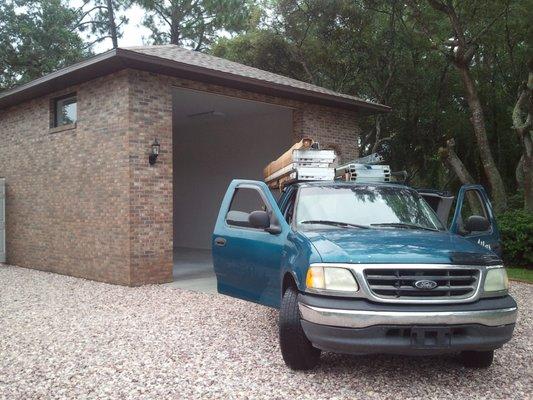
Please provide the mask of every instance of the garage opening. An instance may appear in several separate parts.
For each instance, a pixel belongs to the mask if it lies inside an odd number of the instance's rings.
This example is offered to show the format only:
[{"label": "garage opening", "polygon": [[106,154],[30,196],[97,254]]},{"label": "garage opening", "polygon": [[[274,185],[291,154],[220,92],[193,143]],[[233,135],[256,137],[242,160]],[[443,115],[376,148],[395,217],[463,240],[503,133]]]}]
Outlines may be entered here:
[{"label": "garage opening", "polygon": [[292,144],[292,109],[271,104],[175,87],[173,94],[173,182],[174,186],[173,201],[174,282],[182,282],[181,287],[210,291],[216,290],[211,255],[211,236],[221,201],[231,180],[237,178],[262,180],[262,168]]}]

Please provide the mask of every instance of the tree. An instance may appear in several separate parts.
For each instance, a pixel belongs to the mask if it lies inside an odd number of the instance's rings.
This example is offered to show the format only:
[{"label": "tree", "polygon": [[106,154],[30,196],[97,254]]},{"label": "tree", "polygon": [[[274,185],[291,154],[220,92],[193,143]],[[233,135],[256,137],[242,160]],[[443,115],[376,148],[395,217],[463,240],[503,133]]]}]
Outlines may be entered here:
[{"label": "tree", "polygon": [[269,30],[263,30],[255,29],[233,38],[219,38],[210,50],[211,54],[227,59],[237,61],[244,64],[301,80],[305,80],[306,74],[301,64],[293,58],[293,51],[291,46],[283,35]]},{"label": "tree", "polygon": [[528,81],[523,83],[520,87],[518,99],[513,110],[513,127],[516,131],[519,137],[523,150],[523,154],[520,160],[518,168],[522,169],[523,176],[524,198],[524,207],[528,212],[533,212],[533,57],[528,61],[529,73]]},{"label": "tree", "polygon": [[117,19],[117,12],[124,10],[131,6],[132,0],[84,0],[83,4],[77,9],[78,21],[75,28],[81,32],[89,32],[94,38],[88,45],[89,47],[106,39],[111,39],[113,48],[118,48],[118,40],[122,35],[121,27],[128,22],[128,18],[124,15],[120,15]]},{"label": "tree", "polygon": [[[400,1],[368,1],[364,2],[315,0],[279,0],[254,30],[230,39],[219,40],[212,48],[214,54],[260,68],[280,73],[287,71],[286,75],[370,100],[394,106],[392,114],[360,119],[360,146],[362,155],[377,150],[385,155],[394,168],[417,170],[420,180],[433,180],[429,176],[436,173],[439,163],[432,159],[438,148],[440,137],[435,137],[434,121],[443,116],[434,102],[441,103],[445,97],[449,81],[441,77],[446,68],[446,62],[429,52],[429,46],[419,38],[412,28],[404,23],[405,9]],[[435,93],[443,94],[436,97]]]},{"label": "tree", "polygon": [[496,211],[504,211],[507,206],[507,196],[503,180],[494,160],[490,146],[486,129],[485,115],[475,80],[472,78],[471,66],[479,45],[478,41],[504,13],[505,7],[482,27],[467,26],[465,16],[459,14],[453,0],[427,0],[430,6],[436,11],[445,15],[449,22],[449,31],[445,29],[445,34],[438,38],[433,31],[437,30],[428,23],[428,14],[424,12],[424,8],[415,2],[410,2],[414,16],[420,26],[421,30],[428,38],[434,49],[442,53],[455,67],[461,78],[471,115],[470,119],[475,136],[483,168],[490,184]]},{"label": "tree", "polygon": [[152,32],[152,39],[155,44],[171,43],[172,44],[189,46],[196,50],[205,50],[221,32],[233,33],[241,31],[246,28],[253,7],[249,0],[170,0],[166,2],[162,0],[136,0],[146,10],[147,14],[143,22]]},{"label": "tree", "polygon": [[[462,77],[449,54],[448,40],[454,36],[450,20],[447,15],[431,7],[427,1],[411,2],[421,14],[422,25],[405,2],[382,0],[273,0],[256,27],[234,37],[219,39],[212,48],[213,53],[246,64],[280,73],[346,93],[392,106],[393,113],[360,119],[360,146],[362,155],[377,150],[383,154],[394,169],[409,169],[413,185],[438,187],[455,190],[462,181],[478,182],[493,187],[486,173],[473,125],[470,120],[472,114]],[[525,75],[526,33],[530,25],[528,10],[533,9],[532,0],[493,0],[485,2],[453,2],[462,23],[466,26],[468,39],[475,39],[475,51],[468,69],[482,107],[486,137],[497,169],[509,192],[515,190],[514,170],[521,151],[519,142],[511,129],[512,122],[509,110],[516,100],[517,84]],[[461,180],[451,170],[458,160],[465,174]],[[425,27],[433,41],[428,41]],[[453,164],[446,159],[453,154]],[[442,45],[435,50],[435,43]]]},{"label": "tree", "polygon": [[89,53],[76,30],[77,16],[75,11],[67,7],[59,0],[8,0],[0,2],[0,68],[2,72],[0,76],[0,89],[8,88],[16,84],[24,83],[31,80],[80,60]]}]

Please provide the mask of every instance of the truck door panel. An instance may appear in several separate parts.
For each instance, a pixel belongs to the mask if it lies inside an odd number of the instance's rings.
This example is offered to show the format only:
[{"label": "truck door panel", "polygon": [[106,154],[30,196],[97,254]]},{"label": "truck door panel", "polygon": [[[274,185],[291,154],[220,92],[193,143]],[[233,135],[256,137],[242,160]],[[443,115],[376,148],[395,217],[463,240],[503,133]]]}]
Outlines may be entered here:
[{"label": "truck door panel", "polygon": [[[485,190],[481,185],[463,185],[460,189],[458,195],[454,215],[449,228],[451,232],[461,235],[471,241],[491,250],[501,256],[501,249],[500,236],[491,203]],[[478,231],[468,232],[465,226],[467,219],[473,215],[483,217],[487,219],[489,223],[489,228],[484,231]]]},{"label": "truck door panel", "polygon": [[[264,183],[253,181],[236,181],[232,182],[224,199],[218,217],[213,236],[213,259],[217,281],[218,292],[269,306],[274,306],[279,302],[280,278],[280,270],[288,227],[272,195]],[[258,210],[268,211],[272,225],[277,223],[281,228],[281,234],[272,234],[262,229],[258,229],[246,224],[246,215]]]}]

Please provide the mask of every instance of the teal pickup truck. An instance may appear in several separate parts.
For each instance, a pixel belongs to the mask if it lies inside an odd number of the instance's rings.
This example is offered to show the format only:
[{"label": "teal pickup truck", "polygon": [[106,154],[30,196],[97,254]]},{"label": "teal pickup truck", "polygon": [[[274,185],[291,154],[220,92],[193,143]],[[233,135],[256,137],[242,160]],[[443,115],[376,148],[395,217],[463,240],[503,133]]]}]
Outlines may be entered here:
[{"label": "teal pickup truck", "polygon": [[[213,258],[218,292],[279,309],[279,339],[283,359],[290,368],[298,370],[312,369],[319,362],[321,351],[356,354],[379,353],[424,355],[450,353],[460,353],[465,366],[478,368],[491,366],[495,350],[511,339],[517,315],[517,304],[508,293],[508,279],[500,257],[500,237],[492,209],[484,189],[477,185],[463,186],[455,198],[433,191],[418,191],[407,186],[387,183],[317,182],[301,182],[286,186],[277,202],[265,183],[257,181],[233,180],[222,202],[213,235]],[[456,204],[455,211],[447,224],[453,200]]]}]

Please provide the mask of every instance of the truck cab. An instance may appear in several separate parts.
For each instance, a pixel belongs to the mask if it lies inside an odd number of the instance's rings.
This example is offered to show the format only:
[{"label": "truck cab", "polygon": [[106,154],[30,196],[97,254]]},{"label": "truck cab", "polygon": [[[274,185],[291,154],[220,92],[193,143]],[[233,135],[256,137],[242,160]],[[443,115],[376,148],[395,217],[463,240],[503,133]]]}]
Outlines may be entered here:
[{"label": "truck cab", "polygon": [[[489,367],[495,351],[512,337],[517,314],[517,305],[508,292],[507,276],[499,255],[500,238],[492,207],[483,187],[476,185],[463,186],[455,198],[435,191],[417,190],[404,185],[388,183],[363,183],[336,181],[298,182],[286,186],[278,199],[263,181],[235,180],[230,184],[222,202],[213,235],[213,259],[219,293],[279,309],[280,347],[285,362],[292,369],[312,369],[319,361],[321,351],[356,354],[369,353],[412,354],[419,355],[460,353],[465,365],[471,367]],[[450,212],[455,199],[455,209]]]}]

